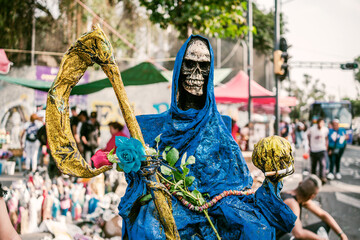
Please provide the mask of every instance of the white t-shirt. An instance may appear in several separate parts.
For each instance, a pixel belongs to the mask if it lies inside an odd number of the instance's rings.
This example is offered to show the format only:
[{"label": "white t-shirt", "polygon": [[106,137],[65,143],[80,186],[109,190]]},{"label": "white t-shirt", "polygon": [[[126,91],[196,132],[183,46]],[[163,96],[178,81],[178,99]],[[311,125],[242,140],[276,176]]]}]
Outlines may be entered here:
[{"label": "white t-shirt", "polygon": [[326,139],[328,135],[329,131],[327,127],[324,126],[320,129],[318,129],[318,125],[314,125],[308,130],[308,134],[310,137],[310,150],[311,152],[315,152],[326,151],[327,149],[326,143]]}]

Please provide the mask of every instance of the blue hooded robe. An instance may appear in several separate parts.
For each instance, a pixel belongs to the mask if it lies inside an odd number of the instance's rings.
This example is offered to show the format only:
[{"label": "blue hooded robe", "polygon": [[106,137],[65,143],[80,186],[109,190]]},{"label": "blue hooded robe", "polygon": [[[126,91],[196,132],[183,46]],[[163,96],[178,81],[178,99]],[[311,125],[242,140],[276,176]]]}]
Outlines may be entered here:
[{"label": "blue hooded robe", "polygon": [[[181,156],[186,152],[187,156],[194,155],[196,159],[195,164],[188,166],[190,170],[188,176],[195,176],[192,187],[197,188],[202,194],[207,193],[211,196],[207,201],[227,190],[245,190],[251,188],[252,180],[250,173],[238,145],[233,138],[217,109],[215,101],[213,80],[214,74],[214,53],[208,40],[200,36],[191,36],[183,45],[177,55],[174,67],[173,76],[171,106],[169,110],[161,114],[138,116],[137,118],[146,142],[151,147],[155,147],[155,137],[162,133],[159,148],[162,152],[166,146],[172,146],[179,150],[180,158],[176,166],[179,167]],[[275,239],[275,228],[288,232],[293,228],[296,217],[279,196],[282,184],[278,183],[272,184],[266,179],[263,185],[257,190],[256,194],[248,196],[229,196],[222,199],[214,206],[207,210],[222,239]],[[194,37],[203,38],[208,43],[211,57],[211,65],[207,85],[204,89],[206,96],[205,106],[200,110],[191,109],[184,111],[177,107],[177,97],[180,72],[183,59],[189,40]],[[130,216],[130,212],[134,202],[141,196],[146,194],[146,185],[139,174],[132,172],[126,175],[128,186],[119,206],[119,213],[123,219],[123,237],[127,236],[130,239],[165,239],[165,235],[159,219],[157,211],[153,201],[141,207],[136,218]],[[173,214],[181,239],[217,239],[204,214],[189,210],[173,196],[172,201]]]}]

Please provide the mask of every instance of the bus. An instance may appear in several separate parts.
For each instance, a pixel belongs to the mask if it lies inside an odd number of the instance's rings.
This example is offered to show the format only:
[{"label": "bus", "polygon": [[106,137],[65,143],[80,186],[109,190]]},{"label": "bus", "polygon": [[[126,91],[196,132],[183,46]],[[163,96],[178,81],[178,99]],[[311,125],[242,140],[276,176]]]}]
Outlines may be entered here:
[{"label": "bus", "polygon": [[335,119],[339,119],[339,126],[346,129],[347,135],[348,133],[349,138],[348,142],[351,143],[352,141],[352,110],[350,101],[345,100],[341,101],[335,102],[315,101],[310,107],[309,116],[309,120],[311,124],[316,123],[317,119],[323,118],[327,126],[328,123]]}]

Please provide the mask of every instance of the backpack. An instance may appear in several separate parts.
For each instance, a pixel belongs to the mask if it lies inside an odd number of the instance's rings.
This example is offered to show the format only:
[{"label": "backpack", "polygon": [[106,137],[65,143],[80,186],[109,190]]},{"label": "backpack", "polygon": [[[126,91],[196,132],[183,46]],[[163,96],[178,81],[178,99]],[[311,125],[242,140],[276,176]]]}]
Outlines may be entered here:
[{"label": "backpack", "polygon": [[37,132],[37,139],[40,141],[41,145],[46,145],[47,143],[46,127],[44,124]]},{"label": "backpack", "polygon": [[37,136],[38,128],[35,123],[31,123],[31,124],[26,130],[26,140],[31,142],[35,142],[37,140]]}]

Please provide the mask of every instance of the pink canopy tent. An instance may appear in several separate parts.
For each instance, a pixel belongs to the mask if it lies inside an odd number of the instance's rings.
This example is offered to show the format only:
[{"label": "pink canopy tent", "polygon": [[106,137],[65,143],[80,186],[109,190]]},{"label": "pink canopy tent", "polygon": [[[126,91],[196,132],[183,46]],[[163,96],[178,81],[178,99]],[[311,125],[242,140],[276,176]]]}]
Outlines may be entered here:
[{"label": "pink canopy tent", "polygon": [[12,64],[13,63],[9,61],[4,50],[5,49],[0,49],[0,74],[7,74],[9,72],[10,68],[10,67]]},{"label": "pink canopy tent", "polygon": [[[249,79],[247,75],[241,70],[237,75],[224,85],[215,88],[215,98],[217,103],[248,103],[248,87]],[[251,83],[251,96],[273,96],[273,93],[252,80]],[[283,107],[296,106],[296,97],[279,97],[279,105]],[[253,98],[252,101],[255,104],[264,104],[275,105],[275,98],[269,98]]]}]

